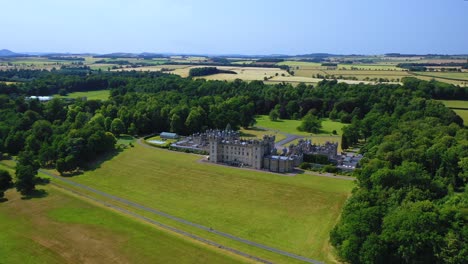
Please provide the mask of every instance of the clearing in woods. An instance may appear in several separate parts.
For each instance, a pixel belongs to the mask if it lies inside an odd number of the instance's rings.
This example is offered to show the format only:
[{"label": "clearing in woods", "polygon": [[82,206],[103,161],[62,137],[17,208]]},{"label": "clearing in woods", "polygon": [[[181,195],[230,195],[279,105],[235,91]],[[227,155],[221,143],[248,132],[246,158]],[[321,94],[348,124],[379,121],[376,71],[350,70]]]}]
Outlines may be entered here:
[{"label": "clearing in woods", "polygon": [[81,98],[86,97],[88,101],[89,100],[106,100],[109,98],[110,94],[110,90],[98,90],[94,91],[78,92],[73,92],[66,95],[67,96],[54,95],[54,97],[61,98]]}]

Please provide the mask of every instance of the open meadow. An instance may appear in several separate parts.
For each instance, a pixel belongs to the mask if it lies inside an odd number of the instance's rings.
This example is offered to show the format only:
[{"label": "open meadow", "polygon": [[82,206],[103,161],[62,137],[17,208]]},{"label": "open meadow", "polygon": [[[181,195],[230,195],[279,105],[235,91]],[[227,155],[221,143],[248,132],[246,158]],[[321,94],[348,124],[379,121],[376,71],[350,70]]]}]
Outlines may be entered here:
[{"label": "open meadow", "polygon": [[[310,139],[313,143],[318,144],[324,144],[327,142],[338,142],[338,152],[342,152],[341,144],[341,140],[342,128],[346,125],[340,122],[324,119],[322,122],[322,131],[318,134],[314,134],[306,132],[300,131],[296,128],[301,124],[301,120],[285,120],[271,121],[267,115],[259,115],[256,119],[257,122],[255,126],[259,128],[263,128],[267,131],[273,131],[279,135],[283,135],[280,133],[285,133],[300,136],[304,139]],[[296,139],[286,144],[297,144],[300,139]],[[336,135],[332,133],[334,130],[338,133]]]},{"label": "open meadow", "polygon": [[455,108],[464,109],[468,110],[468,101],[458,100],[437,100],[443,103],[446,107],[451,108]]},{"label": "open meadow", "polygon": [[[291,134],[303,136],[308,136],[313,135],[312,133],[300,131],[296,128],[300,126],[301,122],[300,120],[292,120],[280,119],[276,121],[271,121],[267,115],[260,115],[256,117],[256,122],[255,126],[261,128],[265,128],[269,130],[281,132]],[[327,134],[331,135],[334,130],[337,132],[337,135],[341,135],[342,131],[342,127],[346,125],[337,121],[333,121],[329,119],[322,119],[322,132],[316,135],[327,135]]]},{"label": "open meadow", "polygon": [[54,97],[59,98],[81,98],[86,97],[88,101],[89,100],[106,100],[109,98],[110,94],[110,90],[98,90],[96,91],[76,92],[74,92],[70,93],[65,96],[58,95],[54,95]]},{"label": "open meadow", "polygon": [[468,110],[460,110],[456,109],[453,111],[463,119],[465,127],[466,126],[468,126]]},{"label": "open meadow", "polygon": [[[77,182],[187,220],[199,224],[246,239],[307,257],[327,261],[333,261],[328,242],[329,232],[338,219],[341,209],[349,194],[353,185],[351,181],[301,174],[290,176],[235,168],[200,162],[201,156],[142,146],[137,144],[134,148],[129,148],[110,160],[103,163],[96,169],[71,178]],[[270,253],[269,258],[275,262],[284,262],[284,258],[278,258]],[[259,249],[249,247],[242,250],[249,250],[254,254],[262,254]],[[198,232],[189,226],[181,226],[191,232]],[[215,240],[220,238],[210,237]]]},{"label": "open meadow", "polygon": [[274,135],[275,137],[275,142],[279,142],[287,137],[283,134],[277,131],[266,129],[254,127],[252,128],[247,128],[249,129],[242,128],[240,129],[241,137],[244,138],[253,138],[262,139],[264,135]]},{"label": "open meadow", "polygon": [[[153,263],[244,263],[248,261],[223,252],[216,248],[207,246],[154,227],[130,217],[100,206],[55,186],[48,185],[40,188],[48,192],[46,197],[24,200],[14,189],[6,192],[7,201],[0,203],[0,249],[1,263]],[[7,167],[0,165],[2,169],[12,170]]]},{"label": "open meadow", "polygon": [[468,126],[468,101],[456,100],[437,100],[443,103],[446,107],[450,108],[463,119],[465,127],[466,126]]}]

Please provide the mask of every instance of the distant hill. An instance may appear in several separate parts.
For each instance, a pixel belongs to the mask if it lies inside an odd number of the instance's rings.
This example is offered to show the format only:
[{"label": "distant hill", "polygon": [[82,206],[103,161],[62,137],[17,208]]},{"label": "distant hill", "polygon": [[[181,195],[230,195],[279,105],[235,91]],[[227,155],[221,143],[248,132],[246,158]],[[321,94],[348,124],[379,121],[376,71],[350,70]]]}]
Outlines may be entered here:
[{"label": "distant hill", "polygon": [[7,49],[3,49],[1,50],[0,51],[0,57],[23,57],[28,55],[16,53],[11,51]]},{"label": "distant hill", "polygon": [[1,51],[0,49],[0,56],[3,57],[7,57],[14,56],[17,54],[11,51],[6,49],[2,49]]}]

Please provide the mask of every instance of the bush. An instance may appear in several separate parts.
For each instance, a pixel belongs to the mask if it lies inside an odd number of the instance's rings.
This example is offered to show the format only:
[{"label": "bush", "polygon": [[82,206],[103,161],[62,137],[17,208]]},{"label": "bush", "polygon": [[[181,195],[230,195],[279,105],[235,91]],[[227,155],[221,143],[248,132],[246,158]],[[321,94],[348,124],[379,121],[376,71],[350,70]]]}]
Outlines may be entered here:
[{"label": "bush", "polygon": [[311,163],[303,162],[299,165],[300,168],[305,170],[310,168],[310,164]]},{"label": "bush", "polygon": [[330,173],[336,173],[340,170],[338,168],[332,165],[325,165],[322,169],[322,171]]}]

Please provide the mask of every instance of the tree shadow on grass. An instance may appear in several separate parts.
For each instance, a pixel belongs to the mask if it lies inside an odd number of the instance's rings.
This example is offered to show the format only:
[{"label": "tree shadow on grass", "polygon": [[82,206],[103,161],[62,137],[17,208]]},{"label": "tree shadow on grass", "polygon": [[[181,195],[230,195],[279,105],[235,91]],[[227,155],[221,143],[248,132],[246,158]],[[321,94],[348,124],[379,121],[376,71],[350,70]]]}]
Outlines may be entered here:
[{"label": "tree shadow on grass", "polygon": [[104,154],[97,156],[94,160],[87,163],[83,166],[83,168],[72,171],[62,173],[61,176],[66,177],[72,177],[80,175],[87,171],[93,171],[100,168],[103,163],[112,159],[125,149],[127,147],[119,147],[114,150]]},{"label": "tree shadow on grass", "polygon": [[48,192],[42,189],[35,189],[30,193],[23,195],[21,199],[24,200],[28,200],[32,199],[43,198],[48,196]]},{"label": "tree shadow on grass", "polygon": [[99,156],[93,161],[88,163],[84,166],[84,170],[87,171],[93,171],[101,167],[102,164],[112,159],[124,150],[123,148],[117,148],[117,149]]},{"label": "tree shadow on grass", "polygon": [[268,131],[266,129],[255,127],[250,127],[252,128],[248,128],[245,130],[259,131]]}]

